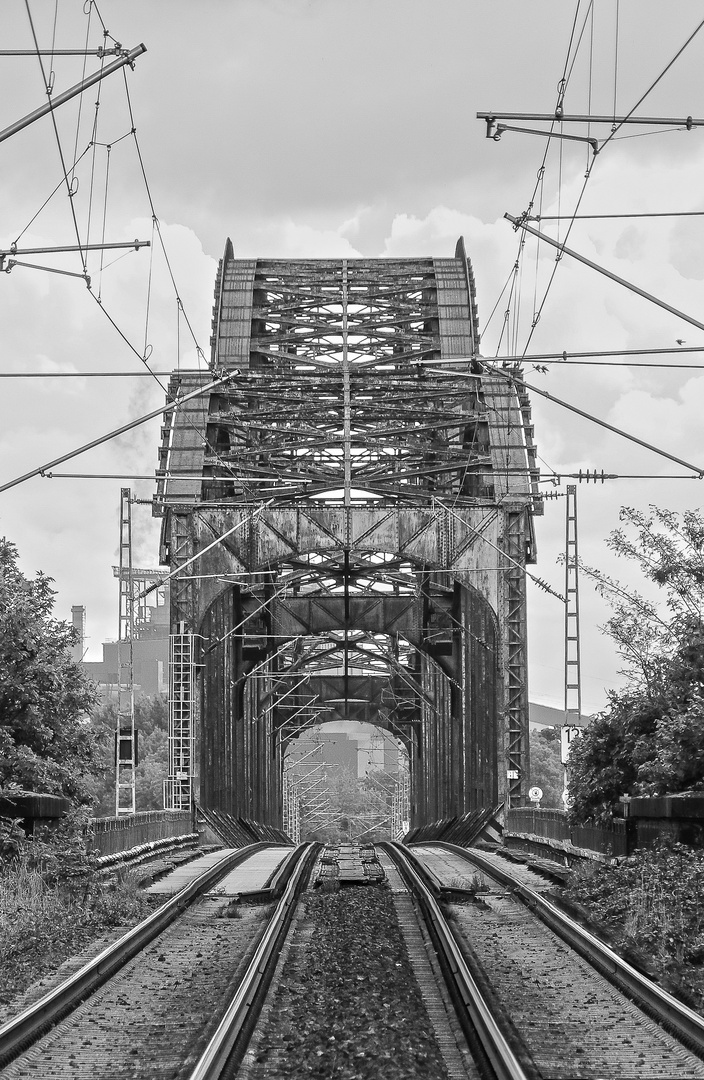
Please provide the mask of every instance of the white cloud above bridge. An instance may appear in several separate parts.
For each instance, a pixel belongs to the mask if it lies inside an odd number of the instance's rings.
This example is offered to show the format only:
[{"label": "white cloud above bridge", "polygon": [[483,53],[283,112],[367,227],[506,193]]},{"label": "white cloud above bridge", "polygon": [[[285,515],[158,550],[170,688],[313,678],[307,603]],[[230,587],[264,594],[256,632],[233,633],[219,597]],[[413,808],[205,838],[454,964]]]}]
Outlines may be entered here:
[{"label": "white cloud above bridge", "polygon": [[[207,357],[215,268],[229,234],[238,256],[324,257],[450,255],[462,233],[477,278],[480,324],[484,327],[517,258],[517,237],[502,215],[526,209],[545,144],[540,138],[506,132],[499,143],[486,140],[477,110],[551,111],[564,60],[574,7],[557,1],[406,0],[258,0],[144,3],[134,0],[102,0],[100,11],[111,33],[129,47],[143,40],[148,49],[128,75],[134,117],[152,196],[185,312]],[[177,342],[177,300],[157,249],[107,253],[101,280],[99,256],[91,257],[92,292],[102,291],[103,312],[81,280],[19,267],[0,278],[2,372],[127,371],[141,364],[107,320],[107,311],[141,355],[147,342],[153,367],[194,366],[195,348],[182,318]],[[59,616],[69,617],[71,604],[86,603],[91,655],[117,630],[117,596],[110,565],[117,560],[119,487],[130,484],[141,499],[151,497],[150,481],[35,479],[0,495],[0,531],[18,544],[26,572],[43,569],[57,579]],[[162,404],[164,392],[152,379],[0,379],[0,484]],[[527,381],[704,469],[704,371],[548,364],[548,374],[526,365]],[[702,332],[564,256],[527,352],[658,348],[704,344]],[[704,217],[576,221],[568,246],[704,322]],[[596,163],[580,209],[584,214],[702,209],[703,133],[697,129],[613,141]],[[0,242],[36,246],[74,243],[69,200],[61,193],[26,227],[62,174],[48,118],[2,144]],[[585,469],[664,476],[684,470],[534,395],[533,404],[539,454],[561,475]],[[683,43],[702,16],[695,0],[684,0],[666,13],[655,0],[621,0],[616,111],[627,111]],[[121,74],[102,84],[98,143],[112,143],[106,240],[152,239],[151,213],[133,148]],[[700,482],[648,478],[579,487],[580,551],[586,561],[632,582],[629,568],[617,566],[602,541],[618,523],[619,505],[693,507],[702,503]],[[557,705],[562,693],[562,608],[531,586],[531,695]],[[151,474],[157,465],[159,421],[75,459],[55,471]],[[647,115],[703,115],[699,74],[704,60],[704,30],[639,111]],[[598,708],[620,665],[596,628],[608,615],[585,581],[582,588],[584,702]],[[37,106],[44,96],[36,59],[2,57],[0,61],[0,128]],[[560,184],[556,153],[546,169],[542,215],[571,211],[582,186],[588,151],[564,146]],[[614,92],[613,4],[596,6],[592,110],[610,113]],[[522,275],[521,322],[514,341],[522,352],[532,315],[555,265],[555,251],[527,237]],[[563,503],[558,499],[538,522],[539,574],[560,591],[563,571],[554,562],[564,543]],[[156,564],[158,530],[147,505],[135,508],[137,563]],[[82,0],[67,0],[60,9],[58,45],[79,45],[85,33]],[[32,44],[23,3],[7,0],[5,48],[27,48]],[[95,146],[92,240],[101,238],[107,147]],[[505,297],[482,337],[486,356],[514,347],[502,326]],[[580,59],[565,103],[585,112],[587,71]],[[77,105],[68,105],[58,118],[66,154],[72,154]],[[85,227],[90,187],[89,169],[71,203]],[[80,61],[56,61],[58,89],[80,77]],[[50,41],[52,12],[34,4],[40,41]],[[698,353],[669,358],[697,364]],[[77,260],[53,263],[80,272]],[[557,237],[557,223],[544,222],[545,231]]]}]

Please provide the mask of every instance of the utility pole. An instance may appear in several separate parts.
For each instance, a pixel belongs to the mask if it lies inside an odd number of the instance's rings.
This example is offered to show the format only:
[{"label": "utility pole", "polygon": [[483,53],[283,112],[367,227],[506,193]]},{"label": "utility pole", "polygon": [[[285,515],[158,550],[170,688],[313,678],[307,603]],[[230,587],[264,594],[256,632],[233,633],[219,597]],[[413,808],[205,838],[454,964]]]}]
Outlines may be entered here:
[{"label": "utility pole", "polygon": [[577,516],[577,504],[576,485],[567,485],[566,510],[565,607],[565,726],[580,725],[581,717],[580,641],[579,636],[579,598]]},{"label": "utility pole", "polygon": [[115,765],[116,769],[115,804],[116,816],[136,813],[135,771],[138,763],[134,718],[133,644],[135,630],[132,549],[131,489],[122,487],[120,509],[119,573],[119,631],[117,649],[117,724],[115,739]]},{"label": "utility pole", "polygon": [[561,758],[564,769],[564,780],[563,801],[567,806],[568,796],[568,771],[567,767],[570,742],[581,730],[581,685],[580,662],[579,615],[578,534],[576,485],[567,485],[566,492],[565,602],[565,667],[564,690],[564,722],[561,732]]}]

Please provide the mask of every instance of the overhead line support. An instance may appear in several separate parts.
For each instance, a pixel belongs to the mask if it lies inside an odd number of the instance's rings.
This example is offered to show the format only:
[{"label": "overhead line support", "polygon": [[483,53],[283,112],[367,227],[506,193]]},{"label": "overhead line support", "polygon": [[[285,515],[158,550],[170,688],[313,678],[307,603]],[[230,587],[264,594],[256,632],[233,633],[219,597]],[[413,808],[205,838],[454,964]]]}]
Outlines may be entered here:
[{"label": "overhead line support", "polygon": [[586,142],[591,146],[594,156],[599,152],[598,140],[592,137],[573,135],[565,133],[546,130],[518,127],[502,124],[498,124],[493,134],[486,136],[498,142],[505,131],[538,135],[550,138],[554,138],[571,141]]},{"label": "overhead line support", "polygon": [[119,577],[119,633],[117,647],[117,728],[115,736],[115,761],[116,773],[115,796],[115,816],[136,813],[136,778],[135,771],[138,764],[135,725],[134,696],[133,645],[135,631],[134,590],[132,558],[132,537],[131,488],[122,488],[120,508]]},{"label": "overhead line support", "polygon": [[35,469],[0,486],[0,493],[20,484],[26,480],[42,474],[60,464],[124,433],[160,415],[174,411],[187,401],[206,393],[234,377],[237,373],[231,372],[176,400],[167,405],[154,410],[106,434]]},{"label": "overhead line support", "polygon": [[493,128],[498,120],[534,121],[552,123],[601,123],[620,126],[626,124],[653,126],[668,126],[683,127],[689,130],[704,125],[704,119],[688,116],[684,118],[662,117],[648,117],[601,115],[579,114],[563,114],[561,110],[554,113],[483,112],[477,112],[476,119],[484,119],[487,125],[487,138],[493,138]]},{"label": "overhead line support", "polygon": [[132,66],[135,59],[146,51],[146,46],[142,43],[97,72],[55,97],[51,97],[45,104],[18,120],[8,127],[0,131],[0,142],[4,141],[56,109],[82,92],[113,73],[128,65]]},{"label": "overhead line support", "polygon": [[618,435],[686,468],[690,469],[697,474],[698,479],[704,478],[704,469],[697,466],[652,445],[606,422],[553,395],[548,392],[528,383],[514,373],[507,371],[503,372],[499,369],[494,369],[497,374],[501,374],[506,378],[547,399]]},{"label": "overhead line support", "polygon": [[645,291],[573,250],[526,224],[525,219],[514,217],[507,213],[503,216],[514,225],[515,229],[523,229],[556,249],[562,254],[566,254],[588,266],[594,270],[653,303],[686,322],[704,331],[704,324]]}]

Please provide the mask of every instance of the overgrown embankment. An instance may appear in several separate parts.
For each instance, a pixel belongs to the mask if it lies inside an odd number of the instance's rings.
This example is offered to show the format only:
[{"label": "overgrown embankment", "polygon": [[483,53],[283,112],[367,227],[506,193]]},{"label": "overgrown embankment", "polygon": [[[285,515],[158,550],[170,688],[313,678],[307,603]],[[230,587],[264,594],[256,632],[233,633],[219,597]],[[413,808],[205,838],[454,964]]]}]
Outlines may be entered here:
[{"label": "overgrown embankment", "polygon": [[39,978],[54,971],[64,962],[106,931],[122,924],[137,922],[153,909],[154,904],[138,891],[136,875],[128,871],[107,879],[98,873],[95,858],[85,851],[80,839],[64,837],[60,843],[53,844],[24,842],[5,847],[5,857],[0,859],[0,1007],[10,1003]]},{"label": "overgrown embankment", "polygon": [[704,851],[667,841],[652,849],[639,849],[630,857],[612,865],[594,865],[580,870],[564,893],[567,899],[587,909],[594,920],[602,924],[614,942],[626,956],[648,968],[664,987],[699,1012],[704,1013]]}]

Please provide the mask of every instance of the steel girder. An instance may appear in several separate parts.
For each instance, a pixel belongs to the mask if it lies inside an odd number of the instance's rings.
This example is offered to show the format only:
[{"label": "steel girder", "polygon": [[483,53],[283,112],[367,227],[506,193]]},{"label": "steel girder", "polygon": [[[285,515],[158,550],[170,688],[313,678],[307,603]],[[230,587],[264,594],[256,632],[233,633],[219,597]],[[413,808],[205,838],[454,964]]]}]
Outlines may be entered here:
[{"label": "steel girder", "polygon": [[[513,801],[522,798],[527,749],[527,718],[524,566],[535,558],[531,514],[539,510],[529,404],[513,383],[513,369],[492,369],[480,358],[473,280],[461,240],[452,259],[304,260],[236,260],[229,240],[217,275],[211,366],[231,376],[225,386],[173,413],[165,426],[155,513],[163,515],[163,557],[174,569],[197,556],[176,580],[172,618],[198,635],[202,710],[201,797],[211,805],[278,824],[281,812],[280,775],[282,750],[299,729],[322,718],[372,718],[407,743],[410,755],[416,821],[469,810],[506,796],[507,775]],[[174,375],[169,396],[175,397],[210,379],[211,372]]]}]

